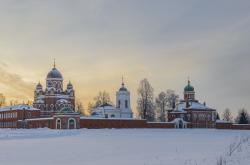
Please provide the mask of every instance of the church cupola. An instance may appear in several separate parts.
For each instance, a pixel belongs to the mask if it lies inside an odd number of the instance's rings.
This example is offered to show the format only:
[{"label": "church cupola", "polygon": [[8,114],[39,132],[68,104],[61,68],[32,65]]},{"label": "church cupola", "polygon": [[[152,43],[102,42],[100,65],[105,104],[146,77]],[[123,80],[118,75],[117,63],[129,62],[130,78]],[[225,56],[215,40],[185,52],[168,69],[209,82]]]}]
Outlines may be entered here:
[{"label": "church cupola", "polygon": [[36,90],[42,90],[42,86],[40,82],[39,82],[36,87]]},{"label": "church cupola", "polygon": [[69,83],[67,85],[67,89],[73,89],[73,86],[70,80]]},{"label": "church cupola", "polygon": [[35,98],[43,94],[43,88],[40,82],[36,85],[36,88],[34,92],[34,94]]},{"label": "church cupola", "polygon": [[187,101],[191,100],[195,100],[195,93],[194,88],[195,87],[191,86],[191,83],[189,79],[188,80],[188,84],[187,85],[184,89],[184,100],[188,100]]},{"label": "church cupola", "polygon": [[122,87],[118,90],[121,91],[127,91],[127,88],[125,88],[125,85],[122,79]]},{"label": "church cupola", "polygon": [[189,79],[188,82],[188,84],[184,89],[185,92],[193,92],[194,91],[194,87],[190,85],[192,84],[191,83]]},{"label": "church cupola", "polygon": [[54,65],[52,69],[47,75],[46,83],[46,87],[47,91],[52,91],[52,93],[61,93],[63,90],[63,77],[61,73],[60,73],[56,67],[55,60],[54,61]]},{"label": "church cupola", "polygon": [[67,85],[66,93],[71,97],[73,97],[75,95],[74,92],[73,86],[70,80],[69,83]]}]

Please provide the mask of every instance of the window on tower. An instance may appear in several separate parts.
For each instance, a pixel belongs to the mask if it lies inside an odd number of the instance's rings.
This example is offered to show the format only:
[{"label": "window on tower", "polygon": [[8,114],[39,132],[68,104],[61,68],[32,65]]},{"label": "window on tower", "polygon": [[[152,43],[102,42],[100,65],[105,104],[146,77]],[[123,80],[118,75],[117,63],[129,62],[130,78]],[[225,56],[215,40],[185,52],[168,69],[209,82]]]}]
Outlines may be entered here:
[{"label": "window on tower", "polygon": [[121,102],[119,99],[118,104],[118,108],[120,108]]},{"label": "window on tower", "polygon": [[125,100],[125,108],[128,108],[128,100]]}]

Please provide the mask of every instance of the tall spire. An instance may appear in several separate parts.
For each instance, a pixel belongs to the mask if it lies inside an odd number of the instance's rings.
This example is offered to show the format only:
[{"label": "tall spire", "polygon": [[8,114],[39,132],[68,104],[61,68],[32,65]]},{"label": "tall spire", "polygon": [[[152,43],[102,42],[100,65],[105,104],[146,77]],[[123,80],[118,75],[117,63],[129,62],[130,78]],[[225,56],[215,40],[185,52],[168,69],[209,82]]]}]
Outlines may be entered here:
[{"label": "tall spire", "polygon": [[122,87],[118,90],[121,91],[127,91],[127,90],[124,83],[124,77],[122,75],[122,85],[121,83]]},{"label": "tall spire", "polygon": [[122,87],[124,87],[124,79],[122,75]]},{"label": "tall spire", "polygon": [[188,85],[190,85],[190,77],[188,75]]},{"label": "tall spire", "polygon": [[54,68],[56,68],[56,61],[54,57]]}]

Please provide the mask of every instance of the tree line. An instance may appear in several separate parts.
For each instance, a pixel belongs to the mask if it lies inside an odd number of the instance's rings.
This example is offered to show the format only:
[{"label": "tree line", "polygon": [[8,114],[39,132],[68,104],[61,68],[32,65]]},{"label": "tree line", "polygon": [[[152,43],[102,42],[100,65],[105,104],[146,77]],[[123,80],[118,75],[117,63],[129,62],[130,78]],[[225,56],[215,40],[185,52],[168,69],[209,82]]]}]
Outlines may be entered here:
[{"label": "tree line", "polygon": [[[140,118],[145,119],[149,121],[160,121],[164,122],[167,121],[167,111],[175,108],[176,103],[179,101],[179,97],[175,92],[175,91],[169,89],[165,91],[160,92],[154,100],[154,92],[153,88],[147,79],[144,79],[140,81],[139,87],[137,93],[138,93],[137,108],[139,115]],[[240,124],[250,124],[250,116],[248,112],[245,108],[243,108],[238,111],[238,115],[234,118],[229,108],[225,109],[222,115],[222,120],[230,122],[234,122]],[[217,120],[221,120],[218,112],[217,115]]]},{"label": "tree line", "polygon": [[[248,112],[245,108],[242,108],[238,110],[238,113],[236,117],[233,116],[230,109],[228,108],[227,108],[223,111],[222,116],[222,120],[229,122],[234,122],[238,124],[250,124],[250,116]],[[217,119],[220,120],[220,117],[218,113],[217,114]]]},{"label": "tree line", "polygon": [[[137,118],[149,120],[147,121],[159,121],[163,122],[167,121],[167,111],[174,107],[176,102],[178,101],[179,97],[175,92],[176,91],[168,89],[165,91],[163,91],[159,93],[156,97],[155,99],[154,94],[154,90],[152,86],[147,79],[144,79],[140,81],[139,86],[137,92],[138,96],[136,110],[137,108]],[[93,101],[88,103],[87,109],[84,109],[82,103],[78,100],[76,104],[76,108],[78,112],[82,113],[84,115],[91,115],[93,109],[107,103],[113,105],[114,105],[111,100],[110,97],[109,93],[105,91],[102,91],[97,94],[93,99]]]},{"label": "tree line", "polygon": [[4,106],[8,106],[8,105],[12,106],[22,104],[32,105],[34,103],[30,100],[20,102],[20,100],[14,100],[16,99],[10,100],[7,104],[6,100],[6,96],[5,98],[4,94],[0,93],[0,107]]},{"label": "tree line", "polygon": [[[167,121],[167,111],[175,108],[176,103],[179,101],[179,97],[174,90],[169,89],[162,91],[154,97],[154,90],[152,86],[149,81],[145,78],[146,79],[141,80],[138,87],[137,92],[138,95],[136,108],[137,112],[136,117],[141,119],[145,119],[148,121],[159,121],[163,122]],[[76,101],[76,105],[75,110],[80,113],[86,116],[90,116],[92,114],[92,110],[104,104],[109,104],[114,105],[111,100],[109,93],[105,91],[101,91],[94,97],[92,102],[89,102],[86,109],[84,107],[82,102],[78,98]],[[250,116],[247,110],[243,108],[238,111],[238,115],[234,118],[229,108],[226,108],[222,114],[222,120],[230,122],[234,122],[240,124],[250,124]],[[17,100],[10,100],[8,105],[6,102],[6,97],[0,92],[0,106],[24,104],[31,105],[33,104],[31,100],[20,102]],[[217,120],[220,120],[220,116],[217,112]]]},{"label": "tree line", "polygon": [[175,107],[176,102],[178,102],[179,98],[179,96],[174,92],[176,91],[168,89],[164,91],[161,91],[156,97],[155,99],[154,95],[154,89],[146,78],[142,80],[141,80],[139,84],[139,87],[137,91],[138,96],[137,103],[137,107],[138,117],[142,119],[145,119],[149,121],[159,121],[163,122],[167,121],[167,111]]}]

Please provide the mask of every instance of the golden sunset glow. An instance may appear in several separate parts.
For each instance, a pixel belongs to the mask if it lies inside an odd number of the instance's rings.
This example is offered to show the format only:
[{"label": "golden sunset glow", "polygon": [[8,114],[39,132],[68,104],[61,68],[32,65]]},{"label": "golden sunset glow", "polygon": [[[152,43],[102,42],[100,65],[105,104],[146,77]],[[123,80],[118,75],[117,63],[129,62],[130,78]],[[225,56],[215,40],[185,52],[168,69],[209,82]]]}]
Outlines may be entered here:
[{"label": "golden sunset glow", "polygon": [[130,90],[134,112],[136,107],[138,83],[142,79],[147,77],[154,88],[155,96],[162,90],[173,89],[182,97],[183,89],[187,82],[188,75],[194,86],[199,100],[204,101],[221,111],[228,107],[235,111],[242,107],[250,108],[249,97],[250,90],[249,65],[249,36],[250,16],[249,5],[241,5],[236,2],[225,4],[219,2],[212,12],[206,7],[201,15],[199,9],[205,6],[207,2],[183,2],[178,5],[165,1],[157,3],[148,0],[143,3],[131,1],[90,1],[31,1],[5,1],[0,4],[0,18],[1,22],[0,31],[0,93],[4,94],[8,101],[14,99],[21,101],[33,100],[33,92],[36,84],[40,81],[44,87],[46,76],[51,69],[55,57],[57,67],[63,75],[65,85],[71,81],[76,91],[76,97],[84,103],[85,107],[99,91],[106,91],[110,93],[113,102],[115,102],[115,93],[121,85],[121,79],[124,75],[126,87]]}]

